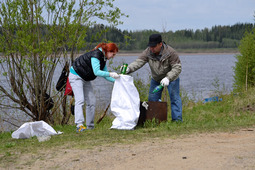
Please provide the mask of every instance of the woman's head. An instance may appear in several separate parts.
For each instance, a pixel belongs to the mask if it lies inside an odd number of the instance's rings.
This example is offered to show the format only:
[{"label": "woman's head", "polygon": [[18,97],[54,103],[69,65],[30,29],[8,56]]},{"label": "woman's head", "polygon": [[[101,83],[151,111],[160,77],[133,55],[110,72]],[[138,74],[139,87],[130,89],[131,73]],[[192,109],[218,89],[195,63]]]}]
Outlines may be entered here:
[{"label": "woman's head", "polygon": [[109,59],[114,58],[114,57],[118,51],[118,48],[116,44],[114,43],[101,43],[97,45],[95,49],[97,49],[101,47],[102,49],[105,53],[106,58]]}]

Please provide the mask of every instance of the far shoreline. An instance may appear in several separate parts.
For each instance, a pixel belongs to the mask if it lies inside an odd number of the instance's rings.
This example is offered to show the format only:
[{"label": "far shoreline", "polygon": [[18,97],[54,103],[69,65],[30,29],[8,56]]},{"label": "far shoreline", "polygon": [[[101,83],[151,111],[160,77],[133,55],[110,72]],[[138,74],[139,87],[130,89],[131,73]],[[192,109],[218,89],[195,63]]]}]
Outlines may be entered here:
[{"label": "far shoreline", "polygon": [[[184,55],[218,55],[231,54],[235,54],[237,55],[241,53],[238,52],[177,52],[179,56]],[[128,56],[137,56],[141,55],[142,52],[138,53],[140,52],[120,52],[116,54],[116,57],[121,56],[119,57]]]},{"label": "far shoreline", "polygon": [[[239,54],[241,53],[237,50],[239,49],[200,49],[202,50],[198,49],[177,49],[176,51],[179,56],[184,55],[216,55],[233,54]],[[138,56],[142,54],[143,50],[139,51],[124,51],[120,50],[116,55],[116,57],[120,56]],[[77,54],[75,54],[75,56],[79,56],[85,53],[86,52],[81,51]],[[4,57],[2,53],[0,51],[0,56]]]},{"label": "far shoreline", "polygon": [[[214,48],[212,49],[175,49],[175,50],[178,54],[179,55],[214,55],[231,54],[240,54],[238,48]],[[123,50],[119,50],[119,51],[116,56],[140,56],[143,51],[144,50],[129,51]]]}]

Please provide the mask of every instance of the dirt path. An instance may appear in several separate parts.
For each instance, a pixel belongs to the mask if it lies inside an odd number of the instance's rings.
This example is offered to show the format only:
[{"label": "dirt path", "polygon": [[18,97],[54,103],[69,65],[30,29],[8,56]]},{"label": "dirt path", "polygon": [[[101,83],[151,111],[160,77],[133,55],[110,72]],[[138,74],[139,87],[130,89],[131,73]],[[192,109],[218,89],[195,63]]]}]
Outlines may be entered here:
[{"label": "dirt path", "polygon": [[159,170],[169,169],[174,170],[224,170],[228,169],[235,170],[255,170],[255,128],[251,129],[243,129],[239,131],[230,133],[198,134],[175,139],[157,139],[140,143],[127,145],[120,144],[116,146],[98,147],[94,149],[78,150],[62,149],[57,151],[48,151],[44,152],[44,155],[38,155],[38,157],[34,157],[34,161],[29,163],[29,156],[20,158],[19,163],[8,168],[13,169],[17,168],[30,169],[64,169],[109,170]]}]

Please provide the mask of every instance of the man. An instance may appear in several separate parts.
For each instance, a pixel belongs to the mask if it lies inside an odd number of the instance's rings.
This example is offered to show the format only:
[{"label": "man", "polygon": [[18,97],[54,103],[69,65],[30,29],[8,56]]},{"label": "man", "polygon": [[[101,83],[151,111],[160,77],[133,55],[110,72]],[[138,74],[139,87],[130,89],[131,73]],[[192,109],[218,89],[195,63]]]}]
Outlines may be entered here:
[{"label": "man", "polygon": [[161,84],[168,89],[169,94],[171,102],[171,111],[172,121],[182,121],[182,103],[179,90],[179,80],[180,82],[179,76],[181,72],[181,64],[179,56],[173,48],[163,42],[160,34],[152,34],[149,38],[148,48],[146,48],[138,58],[128,66],[126,73],[131,73],[137,70],[147,63],[149,64],[151,71],[152,77],[150,85],[149,96],[148,101],[160,101],[163,89],[163,88],[157,92],[153,93],[154,88]]}]

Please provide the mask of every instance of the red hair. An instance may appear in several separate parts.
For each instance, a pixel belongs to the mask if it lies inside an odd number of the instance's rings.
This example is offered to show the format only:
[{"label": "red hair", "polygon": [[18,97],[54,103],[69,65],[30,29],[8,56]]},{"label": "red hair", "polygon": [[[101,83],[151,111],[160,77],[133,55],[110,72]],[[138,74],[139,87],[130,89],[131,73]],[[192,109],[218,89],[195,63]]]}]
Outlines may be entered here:
[{"label": "red hair", "polygon": [[101,43],[99,44],[94,48],[97,49],[101,47],[105,53],[110,52],[118,52],[118,48],[116,44],[114,43]]}]

